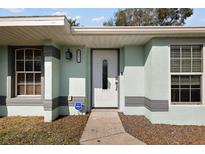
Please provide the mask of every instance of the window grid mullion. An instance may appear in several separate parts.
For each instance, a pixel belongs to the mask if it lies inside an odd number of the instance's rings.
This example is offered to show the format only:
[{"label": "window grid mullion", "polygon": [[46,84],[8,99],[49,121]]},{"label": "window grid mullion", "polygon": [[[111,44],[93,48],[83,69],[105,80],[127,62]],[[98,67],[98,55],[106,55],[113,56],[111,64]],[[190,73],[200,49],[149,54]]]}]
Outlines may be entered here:
[{"label": "window grid mullion", "polygon": [[33,52],[33,60],[32,58],[33,62],[33,95],[35,95],[35,88],[34,83],[35,79],[34,70],[34,49],[32,50]]},{"label": "window grid mullion", "polygon": [[179,102],[181,102],[181,77],[179,75]]},{"label": "window grid mullion", "polygon": [[26,91],[27,87],[26,88],[27,84],[27,82],[26,84],[27,80],[26,78],[27,76],[25,72],[26,72],[26,59],[25,54],[26,50],[24,48],[24,79],[25,83],[24,88],[24,95],[26,95]]},{"label": "window grid mullion", "polygon": [[189,76],[189,96],[190,94],[189,98],[189,102],[191,102],[191,85],[192,81],[191,80],[191,76]]},{"label": "window grid mullion", "polygon": [[179,65],[180,69],[180,72],[182,72],[182,46],[180,46],[180,67]]},{"label": "window grid mullion", "polygon": [[15,88],[15,96],[17,96],[17,74],[16,72],[17,68],[16,70],[17,64],[17,60],[16,62],[17,56],[16,52],[17,52],[15,49],[15,85],[16,83]]}]

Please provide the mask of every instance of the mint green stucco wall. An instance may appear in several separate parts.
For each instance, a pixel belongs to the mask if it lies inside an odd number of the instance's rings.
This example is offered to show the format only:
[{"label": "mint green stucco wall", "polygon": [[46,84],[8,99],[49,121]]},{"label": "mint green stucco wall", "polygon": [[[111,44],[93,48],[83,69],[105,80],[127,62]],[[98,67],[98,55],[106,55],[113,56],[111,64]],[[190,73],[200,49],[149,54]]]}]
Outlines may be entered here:
[{"label": "mint green stucco wall", "polygon": [[152,97],[152,57],[151,59],[152,55],[152,51],[151,53],[152,45],[150,41],[149,43],[147,43],[144,47],[144,81],[145,79],[144,83],[145,89],[144,87],[145,93],[144,91],[145,97],[150,98]]},{"label": "mint green stucco wall", "polygon": [[8,64],[7,47],[5,46],[0,46],[0,96],[6,96],[6,88],[7,78]]},{"label": "mint green stucco wall", "polygon": [[125,96],[144,96],[144,51],[142,46],[125,46],[124,49],[124,92]]},{"label": "mint green stucco wall", "polygon": [[120,67],[124,72],[124,96],[143,96],[152,100],[169,100],[170,90],[169,84],[170,75],[169,77],[170,72],[169,67],[170,67],[169,62],[170,44],[205,44],[205,39],[201,38],[154,38],[144,45],[142,46],[126,46],[121,49],[122,57],[120,57],[121,63],[123,60],[123,70],[121,65]]},{"label": "mint green stucco wall", "polygon": [[205,46],[205,39],[203,38],[155,38],[150,41],[144,46],[145,52],[145,97],[146,97],[153,100],[168,100],[169,98],[170,90],[169,92],[170,86],[169,88],[170,68],[169,70],[170,64],[169,56],[170,50],[170,45],[173,44],[204,44]]},{"label": "mint green stucco wall", "polygon": [[145,50],[145,97],[146,97],[152,100],[168,100],[168,93],[169,87],[168,89],[169,69],[169,48],[166,44],[166,46],[161,46],[157,45],[153,40],[146,44],[144,48]]},{"label": "mint green stucco wall", "polygon": [[120,73],[122,74],[124,71],[125,61],[124,56],[125,58],[125,54],[124,49],[125,51],[124,47],[122,48],[120,48],[119,57],[120,55],[119,61],[120,59],[119,65],[120,63]]},{"label": "mint green stucco wall", "polygon": [[151,56],[151,66],[152,64],[151,70],[152,68],[151,75],[152,79],[151,80],[152,93],[150,99],[155,100],[168,100],[169,88],[169,79],[169,48],[167,45],[165,46],[156,44],[155,40],[152,41]]},{"label": "mint green stucco wall", "polygon": [[53,69],[52,74],[52,94],[53,98],[59,97],[60,91],[60,66],[59,68],[60,64],[58,63],[60,63],[59,59],[55,58],[52,58],[52,71]]},{"label": "mint green stucco wall", "polygon": [[[82,78],[86,79],[87,73],[87,59],[86,52],[85,48],[81,47],[71,47],[67,46],[68,47],[62,47],[61,50],[60,70],[60,95],[63,96],[69,96],[69,84],[70,78]],[[65,52],[68,48],[70,49],[73,55],[73,57],[71,60],[67,60],[65,57]],[[76,60],[76,50],[79,48],[80,48],[82,52],[81,53],[81,63],[77,63]]]},{"label": "mint green stucco wall", "polygon": [[[91,82],[91,78],[90,74],[91,68],[91,52],[90,48],[88,48],[80,46],[63,46],[65,47],[61,47],[61,51],[60,68],[60,74],[59,78],[60,84],[60,91],[59,95],[62,96],[73,96],[75,97],[82,96],[86,97],[87,110],[91,109],[90,108],[91,96],[91,86],[90,88]],[[65,51],[69,48],[73,55],[73,57],[70,61],[65,58]],[[81,50],[81,62],[79,63],[76,62],[76,52],[77,48]]]}]

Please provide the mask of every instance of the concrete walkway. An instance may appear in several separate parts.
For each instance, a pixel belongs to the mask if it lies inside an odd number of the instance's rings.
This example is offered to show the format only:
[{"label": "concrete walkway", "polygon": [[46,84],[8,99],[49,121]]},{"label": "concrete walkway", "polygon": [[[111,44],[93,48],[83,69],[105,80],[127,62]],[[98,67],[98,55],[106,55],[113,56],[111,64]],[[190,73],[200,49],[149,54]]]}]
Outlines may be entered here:
[{"label": "concrete walkway", "polygon": [[109,109],[94,109],[92,111],[85,128],[80,140],[80,144],[87,145],[99,145],[97,144],[106,145],[126,145],[135,144],[133,145],[145,144],[136,138],[126,133],[123,127],[120,119],[118,115],[118,111],[117,110]]}]

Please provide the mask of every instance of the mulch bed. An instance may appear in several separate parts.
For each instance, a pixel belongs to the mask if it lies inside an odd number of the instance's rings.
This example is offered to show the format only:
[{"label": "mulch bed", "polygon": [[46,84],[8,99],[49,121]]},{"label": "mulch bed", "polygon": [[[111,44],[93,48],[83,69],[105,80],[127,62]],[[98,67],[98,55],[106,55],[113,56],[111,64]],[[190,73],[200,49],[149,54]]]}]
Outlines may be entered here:
[{"label": "mulch bed", "polygon": [[157,124],[152,124],[146,117],[142,116],[128,115],[124,115],[123,113],[119,113],[120,118],[125,129],[128,133],[142,141],[147,144],[155,144],[153,145],[160,144],[187,144],[185,145],[192,144],[196,145],[201,144],[205,144],[205,126],[197,126],[189,125],[191,126],[185,125],[181,126],[177,125]]},{"label": "mulch bed", "polygon": [[59,145],[66,144],[79,144],[79,141],[83,131],[88,119],[89,115],[82,115],[78,116],[68,116],[62,117],[50,123],[44,123],[43,121],[43,117],[0,117],[0,144],[33,144],[37,145],[48,144],[61,144]]}]

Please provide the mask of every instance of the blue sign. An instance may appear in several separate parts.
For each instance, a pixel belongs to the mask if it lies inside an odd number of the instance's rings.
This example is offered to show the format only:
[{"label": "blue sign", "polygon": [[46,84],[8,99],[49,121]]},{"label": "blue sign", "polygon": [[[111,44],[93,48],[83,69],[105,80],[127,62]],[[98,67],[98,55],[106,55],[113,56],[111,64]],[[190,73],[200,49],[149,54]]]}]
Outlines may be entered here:
[{"label": "blue sign", "polygon": [[75,102],[75,109],[79,111],[82,110],[83,104],[82,102]]}]

